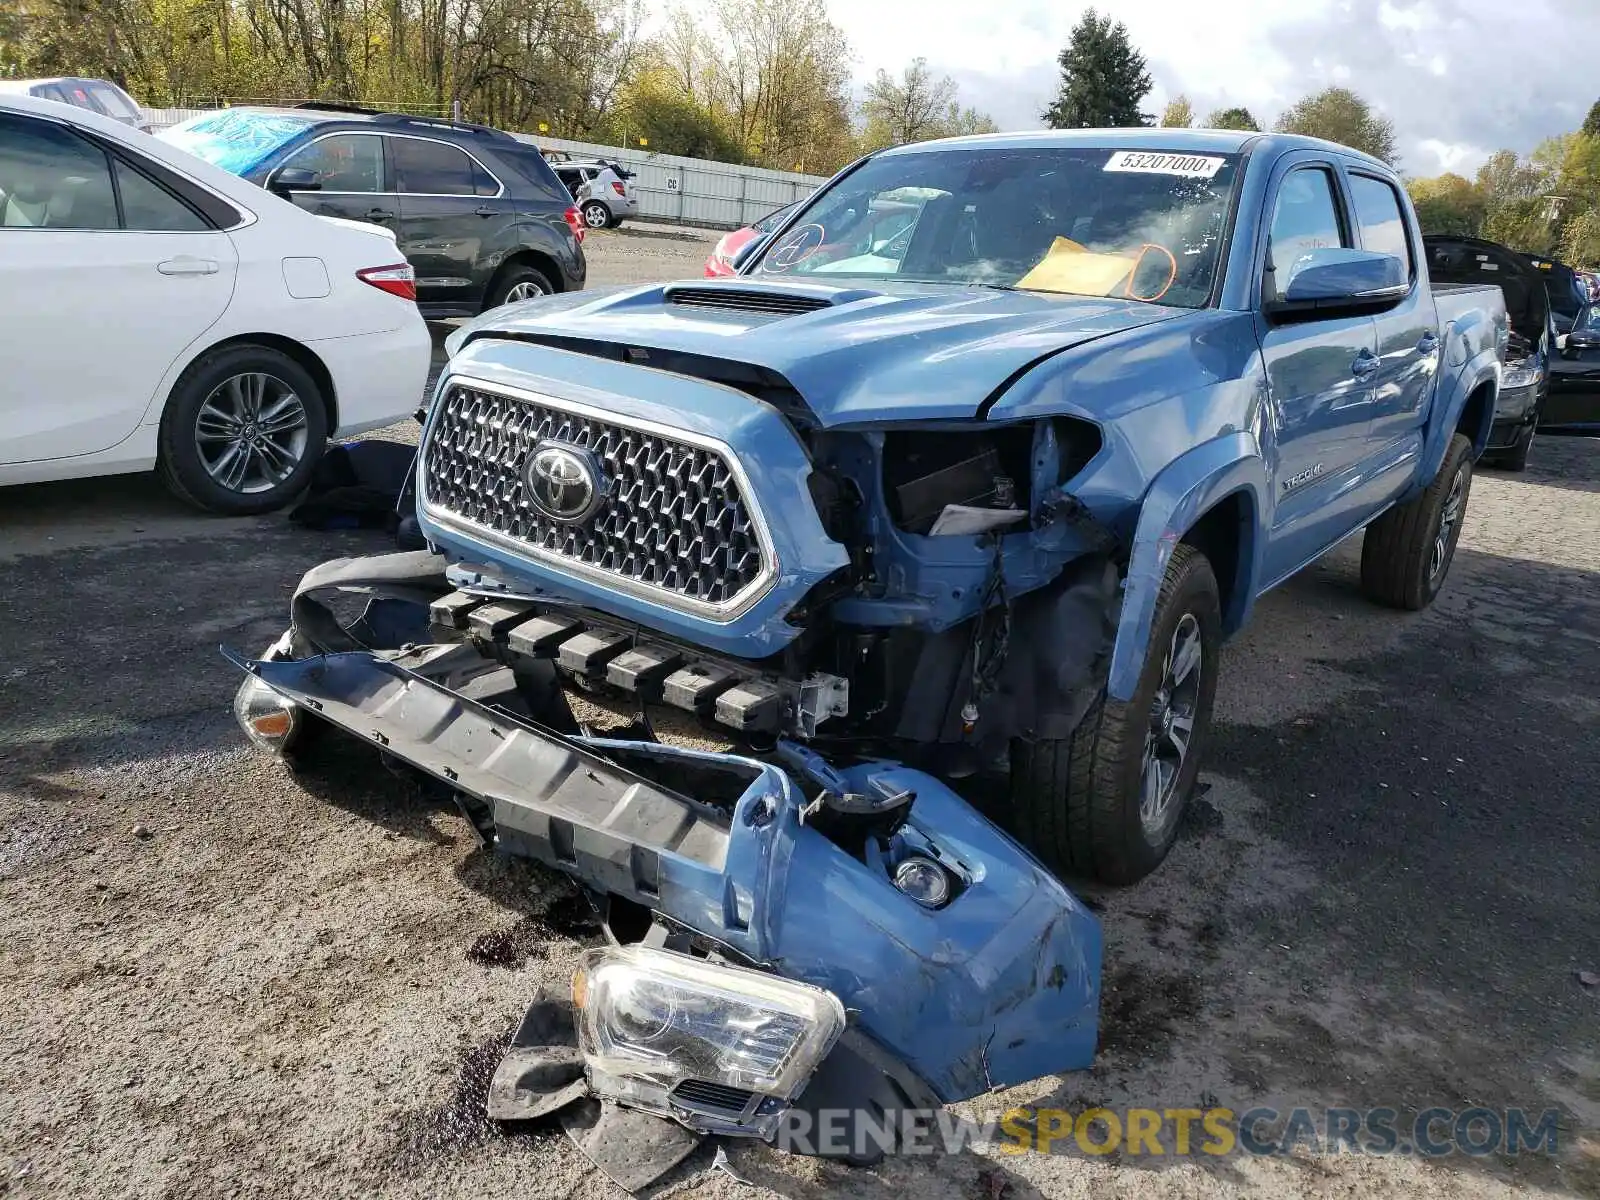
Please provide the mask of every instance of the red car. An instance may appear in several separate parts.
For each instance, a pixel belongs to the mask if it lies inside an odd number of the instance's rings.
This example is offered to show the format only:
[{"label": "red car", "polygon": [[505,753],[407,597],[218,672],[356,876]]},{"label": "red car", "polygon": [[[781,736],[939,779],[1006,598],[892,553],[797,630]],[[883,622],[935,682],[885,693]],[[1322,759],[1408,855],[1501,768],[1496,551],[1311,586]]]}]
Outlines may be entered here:
[{"label": "red car", "polygon": [[739,252],[756,236],[771,232],[783,221],[796,206],[797,201],[776,210],[752,225],[728,233],[719,240],[705,264],[704,273],[706,277],[721,277],[735,274],[733,262]]}]

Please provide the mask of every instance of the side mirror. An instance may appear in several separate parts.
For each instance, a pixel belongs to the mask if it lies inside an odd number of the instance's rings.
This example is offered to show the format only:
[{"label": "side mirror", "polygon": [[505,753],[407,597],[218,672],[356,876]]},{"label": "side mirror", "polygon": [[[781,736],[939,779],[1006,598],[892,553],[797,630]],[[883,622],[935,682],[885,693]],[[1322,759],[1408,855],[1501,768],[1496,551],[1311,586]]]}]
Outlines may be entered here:
[{"label": "side mirror", "polygon": [[1592,329],[1577,329],[1565,336],[1565,349],[1578,353],[1600,349],[1600,333]]},{"label": "side mirror", "polygon": [[1279,296],[1268,304],[1269,314],[1286,317],[1316,315],[1323,316],[1350,315],[1381,310],[1402,300],[1411,289],[1404,262],[1393,255],[1338,247],[1321,247],[1307,252],[1290,263],[1277,266],[1280,281]]},{"label": "side mirror", "polygon": [[287,200],[292,192],[301,191],[316,191],[321,189],[322,183],[321,173],[312,169],[286,166],[272,173],[267,182],[267,190]]},{"label": "side mirror", "polygon": [[770,235],[758,235],[749,241],[735,253],[731,264],[734,270],[738,271],[746,264],[751,261],[769,239]]}]

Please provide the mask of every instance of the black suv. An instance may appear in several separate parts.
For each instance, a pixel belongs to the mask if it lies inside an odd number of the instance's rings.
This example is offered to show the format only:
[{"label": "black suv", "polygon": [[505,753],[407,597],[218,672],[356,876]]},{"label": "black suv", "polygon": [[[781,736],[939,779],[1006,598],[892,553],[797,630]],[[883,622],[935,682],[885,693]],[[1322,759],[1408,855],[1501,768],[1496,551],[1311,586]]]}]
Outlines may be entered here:
[{"label": "black suv", "polygon": [[582,219],[569,193],[536,147],[490,127],[321,105],[316,108],[235,108],[204,114],[162,131],[158,136],[320,215],[376,223],[392,229],[415,272],[419,307],[428,318],[474,315],[487,308],[537,295],[582,289],[586,277]]}]

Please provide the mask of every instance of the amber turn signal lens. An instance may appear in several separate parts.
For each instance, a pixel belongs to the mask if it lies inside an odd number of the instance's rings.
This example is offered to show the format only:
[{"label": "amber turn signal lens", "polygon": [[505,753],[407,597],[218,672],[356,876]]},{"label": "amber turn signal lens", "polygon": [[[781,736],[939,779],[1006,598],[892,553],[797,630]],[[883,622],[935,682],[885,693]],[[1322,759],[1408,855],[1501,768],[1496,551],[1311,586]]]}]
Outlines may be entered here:
[{"label": "amber turn signal lens", "polygon": [[287,710],[281,709],[277,711],[261,713],[250,718],[251,727],[259,735],[266,738],[275,739],[286,737],[290,731],[292,722],[291,713]]},{"label": "amber turn signal lens", "polygon": [[584,1007],[587,991],[587,973],[581,968],[574,972],[572,983],[572,998],[575,1009],[581,1011]]}]

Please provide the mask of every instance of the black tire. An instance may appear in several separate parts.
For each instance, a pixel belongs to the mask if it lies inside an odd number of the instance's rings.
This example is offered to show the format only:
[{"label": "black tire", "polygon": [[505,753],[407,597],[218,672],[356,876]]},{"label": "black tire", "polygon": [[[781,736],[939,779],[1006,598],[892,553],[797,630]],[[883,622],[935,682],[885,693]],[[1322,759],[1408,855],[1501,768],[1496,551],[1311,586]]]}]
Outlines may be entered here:
[{"label": "black tire", "polygon": [[538,269],[529,265],[517,263],[510,266],[501,273],[492,287],[485,309],[493,309],[510,302],[535,298],[534,289],[538,295],[550,295],[555,293],[555,289],[546,275]]},{"label": "black tire", "polygon": [[1536,432],[1536,424],[1531,424],[1519,434],[1517,439],[1510,448],[1486,453],[1480,460],[1485,466],[1510,472],[1520,472],[1525,470],[1528,464],[1531,448]]},{"label": "black tire", "polygon": [[1437,474],[1426,490],[1406,503],[1390,509],[1367,528],[1362,552],[1361,579],[1363,594],[1377,603],[1409,611],[1420,611],[1433,601],[1447,576],[1461,532],[1470,493],[1473,462],[1471,441],[1459,433],[1453,437]]},{"label": "black tire", "polygon": [[[167,487],[183,502],[222,515],[250,515],[280,509],[303,491],[326,446],[328,427],[326,399],[317,383],[301,365],[281,352],[261,345],[239,344],[208,352],[190,365],[175,385],[163,412],[158,438],[157,470]],[[246,477],[237,488],[214,476],[201,452],[198,435],[202,409],[217,395],[217,404],[232,404],[225,386],[242,376],[266,379],[274,397],[289,395],[298,399],[304,427],[285,443],[300,448],[292,469],[284,458],[260,469],[260,478]],[[229,445],[225,440],[207,439],[208,450],[219,459]],[[258,429],[254,422],[239,426],[241,434]],[[264,450],[256,449],[262,463],[267,463]],[[269,471],[283,474],[272,483]],[[208,429],[215,431],[216,426],[208,415]]]},{"label": "black tire", "polygon": [[611,227],[614,223],[614,219],[608,207],[602,202],[592,199],[583,203],[581,210],[584,221],[587,227],[595,229],[602,229]]},{"label": "black tire", "polygon": [[[1197,776],[1210,722],[1220,661],[1221,613],[1218,586],[1207,558],[1190,545],[1177,546],[1156,601],[1149,647],[1132,702],[1122,703],[1102,695],[1070,738],[1016,742],[1011,755],[1011,799],[1014,825],[1020,840],[1055,872],[1117,885],[1133,884],[1153,871],[1169,853]],[[1180,626],[1199,639],[1199,676],[1191,701],[1183,703],[1192,722],[1188,742],[1157,820],[1147,823],[1141,815],[1147,742],[1166,752],[1171,744],[1153,728],[1169,660]],[[1176,703],[1161,710],[1175,713]]]}]

